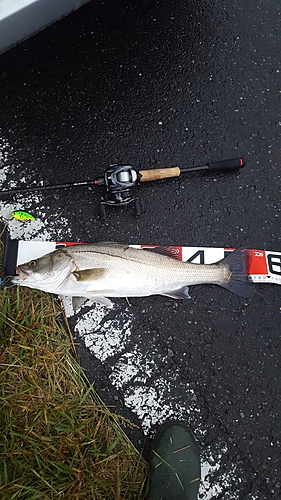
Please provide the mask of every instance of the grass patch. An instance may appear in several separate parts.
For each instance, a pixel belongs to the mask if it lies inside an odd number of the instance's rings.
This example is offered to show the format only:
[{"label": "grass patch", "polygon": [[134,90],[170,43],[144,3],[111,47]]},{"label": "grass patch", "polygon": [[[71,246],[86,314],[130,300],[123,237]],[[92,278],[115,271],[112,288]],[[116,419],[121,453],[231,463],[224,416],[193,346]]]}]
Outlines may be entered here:
[{"label": "grass patch", "polygon": [[81,368],[73,353],[71,341],[66,332],[56,320],[59,310],[51,296],[38,291],[15,288],[0,291],[0,496],[1,500],[24,499],[32,500],[69,499],[117,499],[143,499],[148,469],[146,463],[125,434],[124,427],[131,423],[109,411],[93,388],[89,386]]}]

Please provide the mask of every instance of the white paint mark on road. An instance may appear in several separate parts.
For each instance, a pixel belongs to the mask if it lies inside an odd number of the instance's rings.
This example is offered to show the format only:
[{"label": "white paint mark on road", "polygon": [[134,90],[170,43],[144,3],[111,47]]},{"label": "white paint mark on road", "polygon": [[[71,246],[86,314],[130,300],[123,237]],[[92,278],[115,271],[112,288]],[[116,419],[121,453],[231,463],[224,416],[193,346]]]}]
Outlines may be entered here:
[{"label": "white paint mark on road", "polygon": [[109,313],[106,307],[94,304],[92,308],[79,319],[75,327],[75,330],[84,341],[86,346],[99,360],[103,362],[109,357],[118,354],[124,350],[131,334],[132,314],[126,309],[123,311],[118,311],[117,317],[113,319],[106,319]]},{"label": "white paint mark on road", "polygon": [[[64,240],[68,233],[71,240],[71,233],[69,228],[68,219],[61,217],[59,226],[52,222],[50,215],[45,215],[51,213],[51,208],[43,206],[43,196],[31,195],[25,197],[17,197],[17,201],[13,202],[6,202],[0,199],[0,208],[1,220],[8,220],[12,211],[20,210],[29,211],[35,216],[35,220],[27,221],[21,221],[14,219],[9,220],[9,232],[12,239],[19,239],[30,240],[34,239],[42,241],[46,241],[54,239],[59,241],[61,234]],[[35,202],[38,208],[34,210],[31,209]],[[55,220],[55,214],[52,219]]]},{"label": "white paint mark on road", "polygon": [[6,164],[8,160],[10,148],[8,142],[2,137],[0,137],[0,187],[7,178],[7,176],[10,172],[11,175],[11,166],[7,165]]}]

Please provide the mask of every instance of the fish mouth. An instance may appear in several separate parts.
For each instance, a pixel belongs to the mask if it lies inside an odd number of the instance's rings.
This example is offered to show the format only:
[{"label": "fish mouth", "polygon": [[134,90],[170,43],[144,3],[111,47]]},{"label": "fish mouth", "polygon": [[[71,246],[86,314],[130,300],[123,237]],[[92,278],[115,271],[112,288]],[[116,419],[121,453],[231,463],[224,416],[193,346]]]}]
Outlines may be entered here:
[{"label": "fish mouth", "polygon": [[17,268],[16,266],[16,271],[18,275],[21,279],[21,280],[25,281],[29,276],[29,273],[25,271],[18,266]]}]

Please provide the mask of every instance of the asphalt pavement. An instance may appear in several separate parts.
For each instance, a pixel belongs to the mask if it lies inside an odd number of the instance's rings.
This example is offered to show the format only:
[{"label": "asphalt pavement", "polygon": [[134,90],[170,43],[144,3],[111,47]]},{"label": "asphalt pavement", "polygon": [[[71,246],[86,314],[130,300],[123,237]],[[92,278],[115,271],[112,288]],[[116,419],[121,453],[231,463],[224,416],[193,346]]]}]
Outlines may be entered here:
[{"label": "asphalt pavement", "polygon": [[[99,176],[112,164],[128,164],[137,169],[151,169],[178,165],[183,168],[229,158],[243,157],[247,165],[238,172],[185,174],[179,178],[145,183],[136,188],[144,212],[136,218],[133,205],[107,209],[107,220],[99,219],[99,203],[105,192],[101,186],[71,188],[0,198],[0,213],[5,219],[13,209],[27,210],[37,217],[33,223],[10,221],[10,231],[12,238],[84,241],[115,241],[133,244],[144,244],[254,248],[281,251],[280,224],[280,29],[280,3],[276,0],[174,1],[92,1],[74,13],[0,56],[0,189],[89,180]],[[257,284],[254,299],[242,299],[216,286],[195,286],[190,289],[191,300],[180,301],[158,296],[146,298],[116,299],[113,311],[89,304],[70,319],[82,364],[104,400],[139,426],[129,435],[147,457],[151,438],[160,423],[172,418],[189,422],[200,447],[203,479],[199,499],[248,500],[277,500],[280,496],[280,337],[281,291],[279,285]]]}]

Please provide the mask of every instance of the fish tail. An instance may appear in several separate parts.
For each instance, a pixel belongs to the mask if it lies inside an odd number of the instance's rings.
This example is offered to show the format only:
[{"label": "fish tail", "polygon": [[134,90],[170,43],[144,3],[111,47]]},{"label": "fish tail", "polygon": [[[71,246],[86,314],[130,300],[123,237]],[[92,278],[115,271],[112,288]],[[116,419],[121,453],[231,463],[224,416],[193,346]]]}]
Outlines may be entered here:
[{"label": "fish tail", "polygon": [[249,271],[251,260],[251,252],[245,248],[242,247],[228,254],[221,262],[221,264],[227,266],[229,269],[229,276],[226,282],[222,283],[223,282],[217,283],[221,286],[234,293],[239,296],[246,298],[252,298],[254,294],[254,288],[253,284],[249,279]]}]

